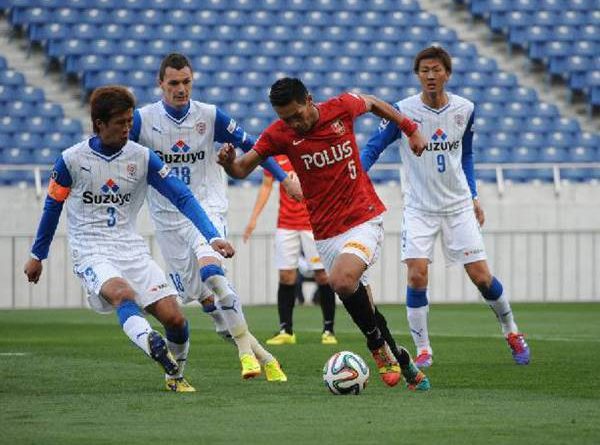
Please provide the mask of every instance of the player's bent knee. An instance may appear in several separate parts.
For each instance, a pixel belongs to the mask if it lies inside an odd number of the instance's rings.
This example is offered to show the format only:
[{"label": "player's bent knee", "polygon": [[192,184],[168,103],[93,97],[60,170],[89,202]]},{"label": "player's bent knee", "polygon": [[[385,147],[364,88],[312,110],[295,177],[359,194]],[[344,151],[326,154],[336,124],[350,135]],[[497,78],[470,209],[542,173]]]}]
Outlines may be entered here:
[{"label": "player's bent knee", "polygon": [[336,293],[342,297],[353,294],[356,290],[358,283],[353,277],[347,274],[335,274],[329,277],[329,283],[331,287]]}]

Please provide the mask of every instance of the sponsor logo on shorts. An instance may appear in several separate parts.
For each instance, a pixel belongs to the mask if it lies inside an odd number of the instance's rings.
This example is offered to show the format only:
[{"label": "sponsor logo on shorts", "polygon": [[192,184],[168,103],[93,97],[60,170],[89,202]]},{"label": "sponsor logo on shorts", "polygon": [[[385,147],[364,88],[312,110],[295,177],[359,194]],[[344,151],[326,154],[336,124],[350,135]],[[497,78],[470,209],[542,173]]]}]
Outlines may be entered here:
[{"label": "sponsor logo on shorts", "polygon": [[164,282],[156,286],[151,287],[149,290],[151,292],[157,292],[164,289],[168,288],[168,283]]},{"label": "sponsor logo on shorts", "polygon": [[464,256],[466,257],[475,255],[483,253],[483,249],[472,249],[474,250],[464,251]]},{"label": "sponsor logo on shorts", "polygon": [[344,243],[343,249],[350,248],[358,250],[365,254],[366,258],[370,258],[371,257],[371,253],[369,248],[358,242],[354,241],[350,241],[345,244]]},{"label": "sponsor logo on shorts", "polygon": [[310,263],[315,264],[320,262],[320,257],[318,256],[313,256],[315,257],[311,257],[309,260]]}]

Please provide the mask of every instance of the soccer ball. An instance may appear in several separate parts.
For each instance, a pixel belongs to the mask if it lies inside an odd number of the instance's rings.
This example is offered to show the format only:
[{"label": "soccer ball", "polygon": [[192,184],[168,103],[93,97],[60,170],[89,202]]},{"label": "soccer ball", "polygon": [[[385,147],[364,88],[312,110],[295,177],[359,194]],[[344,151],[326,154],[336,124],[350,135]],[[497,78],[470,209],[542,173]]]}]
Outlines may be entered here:
[{"label": "soccer ball", "polygon": [[368,367],[363,359],[358,355],[349,351],[343,351],[333,354],[325,364],[323,368],[323,378],[325,385],[332,394],[339,395],[354,394],[356,395],[363,391],[367,384],[370,372]]}]

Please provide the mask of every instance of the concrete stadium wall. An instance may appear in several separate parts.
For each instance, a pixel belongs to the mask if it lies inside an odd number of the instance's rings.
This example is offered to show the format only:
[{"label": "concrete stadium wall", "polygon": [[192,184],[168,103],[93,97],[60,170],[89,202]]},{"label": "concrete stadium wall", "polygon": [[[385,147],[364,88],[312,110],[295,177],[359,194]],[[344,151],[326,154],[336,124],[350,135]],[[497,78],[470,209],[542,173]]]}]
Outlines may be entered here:
[{"label": "concrete stadium wall", "polygon": [[[509,185],[500,197],[494,185],[484,184],[479,189],[486,216],[484,235],[490,264],[495,275],[501,279],[510,298],[514,301],[600,301],[600,185],[565,185],[557,197],[552,185],[520,184]],[[0,188],[0,244],[0,308],[55,307],[85,307],[85,297],[77,279],[72,275],[69,251],[65,236],[65,217],[62,218],[40,283],[35,286],[28,284],[22,271],[41,213],[43,199],[36,199],[33,189]],[[275,227],[277,208],[277,190],[273,195],[260,220],[254,236],[247,245],[242,243],[241,236],[256,197],[256,187],[231,187],[229,191],[231,209],[229,215],[230,239],[237,248],[237,255],[227,263],[228,272],[246,304],[270,304],[276,302],[277,275],[274,264],[272,234]],[[398,187],[387,186],[377,188],[389,209],[385,217],[386,238],[380,260],[370,272],[377,302],[403,303],[406,285],[405,269],[399,258],[402,198]],[[479,295],[460,267],[446,268],[439,244],[431,267],[429,294],[432,302],[479,302]],[[158,249],[152,238],[152,226],[144,207],[138,222],[139,231],[148,237],[154,256],[162,263]]]}]

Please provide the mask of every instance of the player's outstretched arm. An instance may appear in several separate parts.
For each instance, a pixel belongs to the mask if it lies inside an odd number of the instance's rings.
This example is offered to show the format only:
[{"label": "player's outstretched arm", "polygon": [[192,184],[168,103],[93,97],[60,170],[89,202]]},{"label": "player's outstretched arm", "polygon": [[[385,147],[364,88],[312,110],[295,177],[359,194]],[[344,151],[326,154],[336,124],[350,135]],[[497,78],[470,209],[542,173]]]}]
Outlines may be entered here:
[{"label": "player's outstretched arm", "polygon": [[427,144],[425,140],[420,133],[417,124],[405,115],[386,102],[372,95],[361,95],[367,106],[367,110],[380,117],[395,123],[398,127],[408,138],[410,147],[415,155],[420,156],[426,148]]},{"label": "player's outstretched arm", "polygon": [[158,157],[155,153],[150,151],[147,180],[149,184],[165,197],[182,213],[190,220],[213,248],[226,258],[233,256],[235,251],[232,245],[222,238],[220,234],[208,217],[206,213],[194,196],[190,189],[180,180],[174,175],[170,173],[170,169]]},{"label": "player's outstretched arm", "polygon": [[48,257],[49,248],[52,241],[59,221],[63,206],[64,201],[68,198],[72,181],[71,176],[61,155],[55,163],[49,184],[42,215],[38,227],[35,240],[31,250],[30,259],[25,263],[24,272],[27,276],[29,282],[37,283],[41,275],[43,268],[42,261]]},{"label": "player's outstretched arm", "polygon": [[230,144],[224,144],[218,154],[218,163],[223,166],[228,175],[238,179],[242,179],[246,177],[262,162],[262,158],[255,150],[251,150],[239,157],[237,157],[234,147]]},{"label": "player's outstretched arm", "polygon": [[257,221],[264,208],[267,203],[273,188],[273,177],[264,175],[261,186],[258,191],[257,198],[248,223],[244,231],[243,237],[243,241],[247,242],[256,227]]}]

